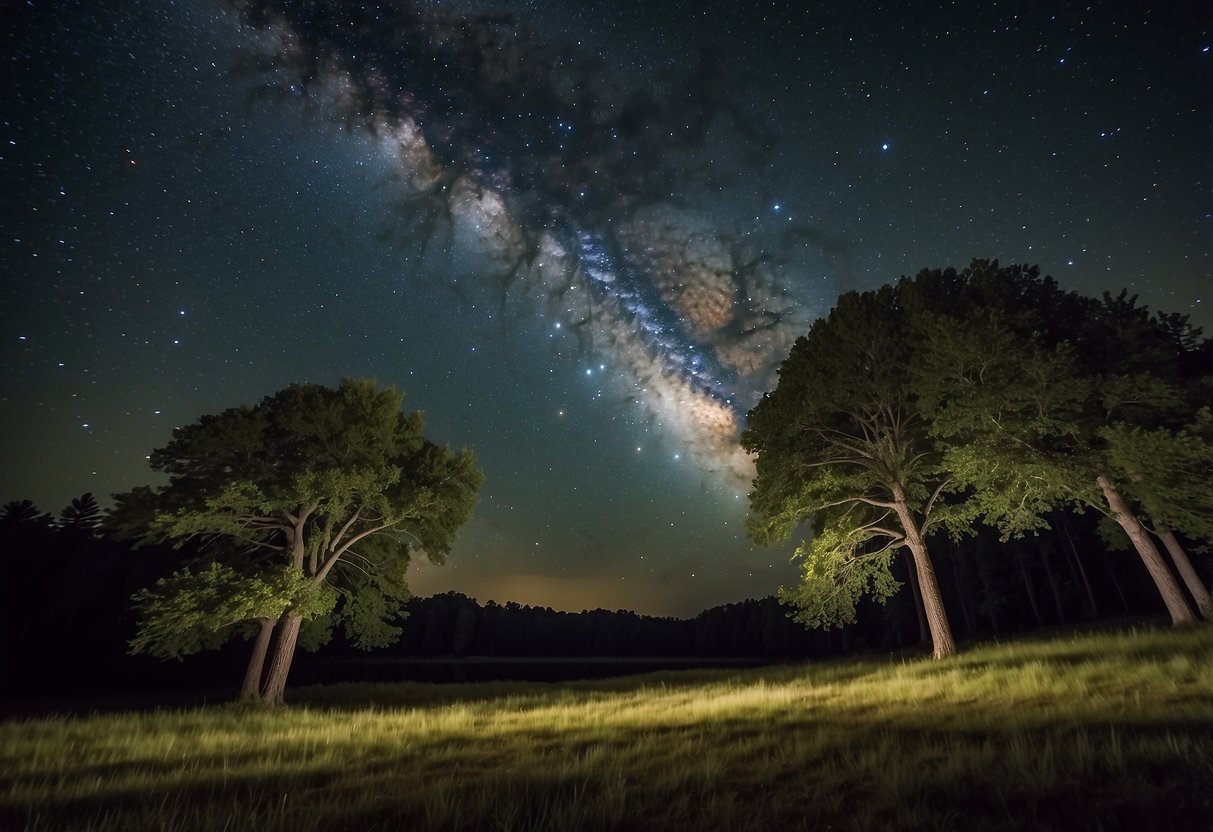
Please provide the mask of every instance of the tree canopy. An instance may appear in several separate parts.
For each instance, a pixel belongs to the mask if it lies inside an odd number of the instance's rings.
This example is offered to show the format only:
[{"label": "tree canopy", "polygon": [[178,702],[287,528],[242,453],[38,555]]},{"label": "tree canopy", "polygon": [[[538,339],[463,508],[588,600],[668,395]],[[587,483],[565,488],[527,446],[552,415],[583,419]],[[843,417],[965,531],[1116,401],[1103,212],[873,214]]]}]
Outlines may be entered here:
[{"label": "tree canopy", "polygon": [[[152,469],[169,474],[169,485],[117,494],[110,524],[143,541],[205,539],[205,562],[188,565],[135,597],[141,621],[131,648],[169,657],[212,647],[234,634],[255,632],[254,647],[242,693],[274,702],[281,701],[296,643],[312,646],[325,642],[338,624],[354,644],[364,647],[384,646],[400,635],[396,620],[408,595],[405,574],[411,554],[418,550],[437,563],[448,553],[459,527],[471,516],[482,477],[471,452],[436,446],[422,435],[422,415],[401,412],[402,394],[367,381],[346,379],[335,390],[314,384],[293,385],[251,406],[233,407],[176,430],[170,443],[151,454]],[[277,635],[268,671],[263,666],[273,635]]]},{"label": "tree canopy", "polygon": [[785,539],[802,523],[813,522],[813,535],[796,552],[803,561],[802,582],[780,593],[807,625],[828,626],[853,619],[857,599],[866,593],[883,600],[899,588],[890,571],[892,550],[910,550],[937,657],[951,651],[946,619],[925,542],[934,530],[962,534],[980,520],[1002,532],[1004,540],[1038,531],[1059,508],[1092,507],[1113,518],[1134,543],[1176,622],[1193,618],[1181,591],[1145,526],[1165,543],[1201,612],[1209,608],[1209,594],[1171,530],[1208,540],[1213,522],[1213,447],[1208,408],[1211,347],[1182,315],[1151,313],[1124,292],[1095,299],[1064,290],[1034,267],[976,260],[966,270],[927,270],[871,292],[849,292],[794,345],[780,369],[778,385],[751,412],[741,444],[756,456],[757,475],[750,496],[749,532],[760,544]]},{"label": "tree canopy", "polygon": [[805,623],[824,627],[853,621],[856,600],[866,592],[884,600],[900,587],[888,571],[893,552],[905,546],[911,553],[937,658],[956,650],[924,539],[941,513],[950,510],[939,499],[951,482],[927,433],[906,369],[914,347],[897,289],[887,286],[873,292],[843,294],[829,315],[815,322],[808,334],[798,339],[779,371],[779,383],[749,414],[748,426],[740,441],[747,451],[757,454],[757,474],[750,496],[749,533],[762,544],[788,538],[796,526],[814,517],[815,536],[796,551],[804,561],[801,586],[781,593]]},{"label": "tree canopy", "polygon": [[1171,533],[1172,527],[1208,539],[1213,511],[1213,480],[1202,474],[1213,467],[1201,403],[1210,367],[1193,358],[1208,348],[1183,316],[1151,312],[1123,292],[1097,299],[1066,292],[1033,269],[999,270],[996,264],[978,262],[960,277],[963,284],[923,319],[920,359],[911,370],[931,423],[931,432],[943,448],[943,463],[972,494],[973,506],[984,520],[1010,538],[1045,527],[1047,512],[1060,507],[1094,508],[1113,520],[1137,549],[1175,623],[1194,619],[1187,600],[1146,528],[1147,524],[1165,542],[1199,610],[1210,609],[1209,594]]}]

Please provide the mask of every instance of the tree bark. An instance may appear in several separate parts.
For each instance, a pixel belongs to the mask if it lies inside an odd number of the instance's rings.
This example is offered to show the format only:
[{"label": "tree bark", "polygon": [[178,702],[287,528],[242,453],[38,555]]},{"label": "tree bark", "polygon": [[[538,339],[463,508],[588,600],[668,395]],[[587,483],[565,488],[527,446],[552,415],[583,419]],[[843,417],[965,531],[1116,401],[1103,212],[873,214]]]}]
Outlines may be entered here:
[{"label": "tree bark", "polygon": [[998,615],[998,610],[1002,604],[1003,598],[998,594],[1000,582],[994,579],[992,561],[994,555],[990,553],[989,543],[984,535],[979,535],[976,544],[976,570],[978,579],[981,585],[982,601],[979,605],[978,612],[987,618],[991,632],[996,635],[1000,633],[1001,627]]},{"label": "tree bark", "polygon": [[1059,526],[1067,543],[1072,558],[1071,562],[1071,570],[1077,565],[1077,573],[1083,586],[1088,606],[1089,618],[1093,620],[1099,618],[1099,608],[1089,579],[1069,529],[1069,525],[1064,516],[1060,516],[1059,522],[1055,525]]},{"label": "tree bark", "polygon": [[923,646],[930,640],[931,636],[922,601],[921,592],[918,581],[917,572],[912,554],[906,558],[908,570],[908,578],[917,619],[919,632],[918,643]]},{"label": "tree bark", "polygon": [[965,588],[961,577],[959,559],[957,553],[957,548],[954,543],[949,543],[949,559],[957,594],[963,617],[967,634],[972,635],[976,630],[976,623],[966,600]]},{"label": "tree bark", "polygon": [[902,524],[906,542],[913,556],[925,613],[928,621],[932,642],[932,656],[938,660],[956,654],[956,647],[943,604],[939,584],[928,551],[920,533],[919,528],[903,494],[895,492],[896,512]]},{"label": "tree bark", "polygon": [[1192,622],[1197,620],[1177,581],[1144,527],[1132,512],[1124,498],[1106,476],[1101,474],[1096,479],[1115,520],[1128,535],[1155,583],[1175,625]]},{"label": "tree bark", "polygon": [[279,705],[284,702],[285,688],[294,654],[301,623],[301,615],[288,610],[278,622],[278,635],[268,673],[261,695],[262,701],[272,705]]},{"label": "tree bark", "polygon": [[964,620],[964,631],[971,637],[978,627],[973,619],[973,614],[969,610],[969,603],[964,598],[964,583],[961,579],[961,564],[957,563],[956,556],[956,547],[952,546],[950,550],[952,557],[952,581],[956,586],[956,596],[961,604],[961,616]]},{"label": "tree bark", "polygon": [[254,640],[252,650],[240,694],[241,699],[257,699],[260,694],[260,687],[267,653],[276,622],[270,618],[258,618],[259,630]]},{"label": "tree bark", "polygon": [[1024,583],[1030,606],[1038,628],[1042,628],[1045,624],[1043,616],[1039,607],[1031,577],[1026,567],[1022,544],[1016,542],[1013,546],[1021,575]]},{"label": "tree bark", "polygon": [[1201,616],[1207,620],[1213,620],[1213,597],[1196,571],[1188,556],[1171,530],[1163,528],[1157,532],[1171,556],[1192,597]]},{"label": "tree bark", "polygon": [[[1049,553],[1043,549],[1038,549],[1037,551],[1041,560],[1050,589],[1057,615],[1058,623],[1063,624],[1067,621],[1061,584],[1054,572]],[[1056,547],[1049,547],[1056,552]]]},{"label": "tree bark", "polygon": [[1117,572],[1110,557],[1103,558],[1109,576],[1117,593],[1117,597],[1122,601],[1122,611],[1126,613],[1130,612],[1130,607],[1122,585],[1117,575]]}]

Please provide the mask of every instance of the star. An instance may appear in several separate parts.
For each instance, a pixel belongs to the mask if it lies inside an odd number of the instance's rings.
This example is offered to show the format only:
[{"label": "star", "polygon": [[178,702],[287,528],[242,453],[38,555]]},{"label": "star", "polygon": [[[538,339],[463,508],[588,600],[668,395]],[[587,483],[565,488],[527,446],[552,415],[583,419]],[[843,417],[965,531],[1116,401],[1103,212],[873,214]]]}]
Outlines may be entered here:
[{"label": "star", "polygon": [[[591,559],[612,576],[637,542],[615,533],[609,501],[658,516],[687,512],[660,557],[693,564],[704,588],[670,588],[657,613],[693,613],[735,591],[719,574],[744,574],[756,556],[741,531],[751,479],[736,437],[794,343],[846,290],[869,290],[915,271],[1022,253],[1069,287],[1096,297],[1135,281],[1151,310],[1187,312],[1207,330],[1208,211],[1200,185],[1208,106],[1194,77],[1209,56],[1209,31],[1158,4],[1147,27],[1115,3],[1017,14],[1011,39],[980,4],[962,4],[945,17],[894,3],[851,42],[852,9],[819,21],[790,6],[777,26],[737,4],[717,4],[710,28],[670,13],[671,4],[640,4],[621,21],[569,0],[553,0],[550,15],[498,15],[508,2],[394,4],[391,29],[375,18],[376,4],[342,3],[343,15],[318,15],[304,0],[220,0],[270,29],[184,4],[73,2],[88,15],[34,3],[23,12],[22,53],[3,86],[6,231],[0,266],[12,281],[10,345],[0,369],[13,392],[0,398],[0,429],[31,441],[9,442],[0,455],[6,499],[61,506],[87,486],[100,496],[151,480],[144,456],[170,439],[172,426],[265,396],[295,382],[370,376],[403,390],[437,440],[472,449],[512,510],[487,502],[453,549],[450,564],[482,581],[523,569],[510,556],[542,538],[553,571]],[[96,96],[94,54],[120,56],[147,73],[116,73],[105,96]],[[630,48],[618,62],[565,24],[571,14]],[[81,454],[76,441],[111,431],[122,440],[120,462]],[[797,579],[778,556],[761,593]],[[420,593],[468,588],[438,569]],[[905,38],[912,26],[937,48],[915,51]],[[936,55],[971,51],[980,62],[939,62]],[[230,71],[254,64],[276,67],[266,78]],[[1083,46],[1065,49],[1081,17]]]}]

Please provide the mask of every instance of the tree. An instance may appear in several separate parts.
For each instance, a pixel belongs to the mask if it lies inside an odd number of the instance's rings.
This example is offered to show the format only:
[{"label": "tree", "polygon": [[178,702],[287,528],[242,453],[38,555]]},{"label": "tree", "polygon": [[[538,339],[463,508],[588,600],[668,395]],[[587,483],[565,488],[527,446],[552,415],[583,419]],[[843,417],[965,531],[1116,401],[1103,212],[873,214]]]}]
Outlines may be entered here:
[{"label": "tree", "polygon": [[1191,423],[1176,432],[1165,427],[1152,429],[1116,423],[1100,431],[1101,438],[1106,442],[1108,460],[1124,477],[1126,494],[1149,519],[1157,536],[1162,540],[1202,617],[1213,621],[1213,599],[1176,535],[1176,531],[1198,540],[1213,540],[1213,415],[1206,406],[1199,411]]},{"label": "tree", "polygon": [[961,534],[980,518],[1008,540],[1048,528],[1047,517],[1061,507],[1093,507],[1113,519],[1133,543],[1176,623],[1194,619],[1183,592],[1147,529],[1150,525],[1166,544],[1199,606],[1209,597],[1173,532],[1208,538],[1213,507],[1209,428],[1195,412],[1207,399],[1209,346],[1183,316],[1152,314],[1124,292],[1095,299],[1064,290],[1034,267],[975,260],[966,270],[927,270],[871,293],[842,295],[833,311],[798,341],[780,371],[779,386],[752,411],[742,445],[758,455],[749,526],[759,543],[785,539],[800,523],[813,519],[817,537],[796,552],[805,561],[801,585],[780,595],[798,608],[797,619],[816,627],[849,621],[862,594],[884,599],[898,587],[889,572],[890,551],[903,546],[911,551],[937,656],[940,652],[939,623],[946,623],[925,541],[932,528]]},{"label": "tree", "polygon": [[293,385],[251,406],[231,408],[174,431],[171,442],[151,454],[152,469],[169,474],[169,485],[118,494],[111,523],[141,541],[205,539],[207,562],[188,565],[134,597],[140,624],[131,649],[171,658],[215,646],[236,634],[253,635],[254,642],[241,695],[280,704],[297,644],[314,647],[327,641],[335,625],[342,626],[351,642],[364,649],[389,644],[400,636],[394,623],[408,594],[404,579],[411,553],[421,550],[432,561],[441,563],[461,525],[470,517],[482,479],[471,452],[439,447],[423,437],[420,413],[402,414],[400,393],[369,381],[343,380],[336,390],[313,384]]},{"label": "tree", "polygon": [[[1193,620],[1191,608],[1139,516],[1133,497],[1154,490],[1153,511],[1176,517],[1175,490],[1165,508],[1167,486],[1184,479],[1174,460],[1145,472],[1125,465],[1134,444],[1140,453],[1156,431],[1193,417],[1180,372],[1198,334],[1177,316],[1151,316],[1123,293],[1100,301],[1065,292],[1034,269],[977,261],[963,273],[948,272],[957,283],[954,292],[918,317],[924,348],[913,371],[933,436],[944,445],[944,465],[956,475],[957,483],[973,489],[973,504],[983,519],[1011,538],[1046,527],[1048,512],[1064,504],[1095,508],[1113,519],[1133,543],[1176,624]],[[1208,478],[1187,481],[1186,499],[1207,507],[1213,494]]]},{"label": "tree", "polygon": [[44,528],[51,528],[54,524],[54,518],[48,513],[41,512],[30,499],[18,501],[14,500],[7,503],[0,509],[0,524],[7,526],[17,526],[25,524],[32,524]]},{"label": "tree", "polygon": [[76,530],[88,534],[94,534],[100,525],[102,518],[102,510],[92,492],[86,492],[81,497],[72,499],[69,505],[60,512],[60,523],[63,528]]},{"label": "tree", "polygon": [[786,540],[799,525],[811,520],[815,534],[795,552],[804,562],[799,586],[780,590],[781,600],[794,606],[801,623],[826,628],[854,621],[856,600],[866,593],[883,602],[900,587],[890,572],[891,556],[903,547],[910,551],[936,659],[955,653],[955,645],[926,541],[932,527],[946,519],[956,527],[965,525],[963,504],[947,505],[941,498],[952,482],[929,437],[906,372],[915,350],[899,291],[889,285],[873,292],[843,294],[828,317],[816,321],[807,335],[798,339],[780,368],[778,385],[752,410],[741,443],[746,450],[757,455],[747,528],[756,541],[763,544]]}]

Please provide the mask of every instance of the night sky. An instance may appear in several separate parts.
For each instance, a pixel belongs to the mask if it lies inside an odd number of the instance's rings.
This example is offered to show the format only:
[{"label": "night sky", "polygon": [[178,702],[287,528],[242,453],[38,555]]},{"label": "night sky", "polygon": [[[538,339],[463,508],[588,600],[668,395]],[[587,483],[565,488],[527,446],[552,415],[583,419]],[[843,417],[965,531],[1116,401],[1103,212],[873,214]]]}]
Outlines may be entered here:
[{"label": "night sky", "polygon": [[925,267],[965,266],[973,256],[1037,264],[1067,287],[1092,294],[1127,287],[1153,308],[1184,313],[1211,329],[1211,24],[1192,4],[977,3],[539,2],[223,3],[218,0],[0,0],[0,289],[0,501],[29,498],[53,513],[87,490],[101,497],[154,479],[145,455],[168,440],[172,427],[296,383],[368,376],[406,391],[406,405],[424,411],[431,438],[474,448],[487,475],[479,507],[444,568],[419,568],[409,582],[418,595],[457,589],[481,600],[686,615],[716,604],[766,595],[797,577],[787,549],[756,549],[741,529],[750,472],[735,436],[790,345],[845,290],[870,288]]}]

